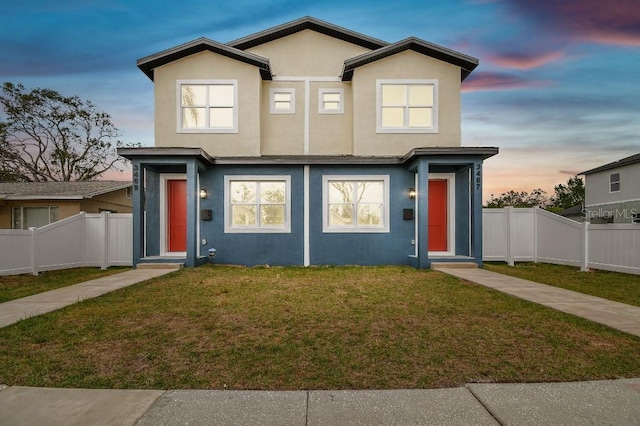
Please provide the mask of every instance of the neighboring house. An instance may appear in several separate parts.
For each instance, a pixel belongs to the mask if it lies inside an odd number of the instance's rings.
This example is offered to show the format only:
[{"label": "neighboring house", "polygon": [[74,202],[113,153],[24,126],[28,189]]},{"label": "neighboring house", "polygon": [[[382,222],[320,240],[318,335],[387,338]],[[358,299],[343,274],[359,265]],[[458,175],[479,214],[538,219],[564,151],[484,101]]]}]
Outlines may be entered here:
[{"label": "neighboring house", "polygon": [[581,173],[585,176],[585,205],[586,215],[591,223],[640,223],[640,153],[622,159]]},{"label": "neighboring house", "polygon": [[209,248],[217,249],[216,262],[247,265],[408,264],[423,268],[435,261],[482,263],[482,161],[498,153],[497,147],[461,147],[461,83],[478,64],[477,59],[413,37],[391,44],[310,17],[306,17],[224,44],[202,38],[138,60],[138,67],[155,83],[155,148],[130,148],[117,151],[133,162],[134,263],[180,261],[191,267],[206,261]]},{"label": "neighboring house", "polygon": [[31,227],[40,227],[76,214],[82,211],[89,213],[97,213],[103,211],[123,213],[128,213],[132,212],[131,182],[113,181],[88,181],[84,182],[36,182],[0,183],[0,228],[9,229],[27,229]]},{"label": "neighboring house", "polygon": [[583,204],[580,204],[561,211],[556,214],[573,220],[579,222],[585,222],[585,210]]}]

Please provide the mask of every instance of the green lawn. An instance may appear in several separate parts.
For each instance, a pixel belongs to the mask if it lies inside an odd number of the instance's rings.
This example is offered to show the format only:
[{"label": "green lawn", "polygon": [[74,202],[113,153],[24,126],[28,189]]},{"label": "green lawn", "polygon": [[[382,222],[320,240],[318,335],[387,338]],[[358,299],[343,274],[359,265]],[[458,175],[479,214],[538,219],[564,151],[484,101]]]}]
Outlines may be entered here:
[{"label": "green lawn", "polygon": [[129,270],[131,268],[117,267],[113,267],[106,270],[101,270],[98,268],[80,268],[41,272],[38,276],[28,275],[22,275],[0,276],[0,303],[19,298],[63,287]]},{"label": "green lawn", "polygon": [[581,272],[578,268],[569,266],[540,263],[516,263],[513,268],[503,263],[485,263],[484,266],[487,270],[567,289],[632,305],[640,306],[640,275],[627,274],[600,270],[588,272]]},{"label": "green lawn", "polygon": [[0,329],[0,383],[11,385],[68,387],[168,389],[178,388],[291,390],[296,389],[378,389],[451,387],[470,382],[537,382],[640,377],[640,338],[515,298],[436,272],[403,267],[244,268],[207,265],[199,268],[186,269]]}]

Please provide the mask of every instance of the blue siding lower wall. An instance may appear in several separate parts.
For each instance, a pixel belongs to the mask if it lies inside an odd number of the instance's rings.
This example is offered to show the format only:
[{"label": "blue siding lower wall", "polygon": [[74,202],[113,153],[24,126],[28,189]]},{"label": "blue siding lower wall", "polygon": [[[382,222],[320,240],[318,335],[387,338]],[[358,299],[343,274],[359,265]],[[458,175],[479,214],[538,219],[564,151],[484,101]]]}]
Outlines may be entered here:
[{"label": "blue siding lower wall", "polygon": [[[200,168],[198,174],[201,188],[206,188],[208,197],[199,201],[199,209],[212,210],[212,220],[198,219],[197,224],[200,228],[199,236],[192,230],[188,235],[197,248],[194,264],[201,263],[209,248],[216,248],[217,254],[213,262],[222,264],[259,265],[305,265],[305,247],[307,247],[309,265],[368,265],[403,264],[427,268],[431,262],[424,250],[427,245],[425,228],[428,220],[426,197],[418,194],[419,216],[416,210],[416,201],[409,198],[409,189],[415,186],[416,173],[438,172],[455,174],[456,211],[455,258],[450,261],[473,258],[475,251],[472,242],[472,214],[482,206],[474,206],[481,200],[469,189],[473,163],[431,166],[408,167],[404,165],[275,165],[243,166],[217,165]],[[291,176],[291,231],[280,233],[225,233],[225,177],[234,175],[258,176],[279,175]],[[353,176],[358,175],[389,176],[389,232],[323,232],[323,175]],[[161,253],[159,227],[161,205],[159,195],[161,172],[176,172],[172,169],[156,170],[149,168],[146,174],[145,220],[146,256],[157,256]],[[309,216],[307,221],[308,237],[305,241],[305,187],[308,183]],[[416,256],[416,228],[422,230],[425,241],[417,241],[421,248],[420,256]],[[414,210],[413,219],[405,219],[403,214],[406,209]],[[416,227],[418,220],[425,220],[425,226]],[[305,182],[305,167],[308,167],[308,182]],[[196,199],[192,192],[190,197]]]},{"label": "blue siding lower wall", "polygon": [[[310,205],[310,256],[311,264],[320,265],[342,265],[351,264],[368,265],[391,264],[408,264],[408,258],[414,251],[411,241],[414,237],[415,220],[403,220],[403,208],[414,208],[414,201],[408,198],[409,187],[414,186],[414,174],[402,167],[384,166],[380,167],[360,166],[340,167],[327,166],[310,168],[310,191],[312,195]],[[323,233],[323,220],[322,179],[323,175],[389,175],[389,197],[390,203],[389,232],[379,233]]]}]

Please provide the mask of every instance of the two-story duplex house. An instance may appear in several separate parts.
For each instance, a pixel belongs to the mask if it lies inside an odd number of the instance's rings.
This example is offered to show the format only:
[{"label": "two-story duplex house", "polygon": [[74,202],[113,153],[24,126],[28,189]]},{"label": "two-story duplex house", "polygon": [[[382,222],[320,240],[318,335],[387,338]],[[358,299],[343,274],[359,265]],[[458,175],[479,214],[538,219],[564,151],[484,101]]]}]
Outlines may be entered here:
[{"label": "two-story duplex house", "polygon": [[405,264],[428,268],[433,261],[482,262],[482,161],[498,152],[496,147],[461,147],[461,82],[479,65],[477,59],[413,37],[391,44],[311,17],[305,17],[225,44],[202,38],[138,60],[138,66],[155,84],[155,147],[118,150],[133,163],[134,263],[175,260],[190,266],[205,262],[209,248],[217,249],[216,262],[250,265]]},{"label": "two-story duplex house", "polygon": [[585,177],[585,216],[592,223],[640,223],[640,153],[582,172]]}]

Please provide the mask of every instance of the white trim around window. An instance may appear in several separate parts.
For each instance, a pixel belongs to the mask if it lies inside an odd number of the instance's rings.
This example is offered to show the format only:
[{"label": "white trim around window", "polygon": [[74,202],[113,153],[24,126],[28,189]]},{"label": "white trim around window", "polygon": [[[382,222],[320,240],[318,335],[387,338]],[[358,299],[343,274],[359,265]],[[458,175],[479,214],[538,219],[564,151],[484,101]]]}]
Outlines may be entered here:
[{"label": "white trim around window", "polygon": [[438,79],[377,79],[376,84],[376,112],[377,118],[376,133],[438,133]]},{"label": "white trim around window", "polygon": [[320,88],[318,92],[318,108],[319,114],[344,114],[344,90],[341,88]]},{"label": "white trim around window", "polygon": [[609,192],[612,193],[616,193],[620,191],[621,185],[621,177],[620,172],[614,172],[616,173],[611,173],[609,176]]},{"label": "white trim around window", "polygon": [[206,80],[176,80],[177,133],[238,133],[238,84],[236,79],[210,79]]},{"label": "white trim around window", "polygon": [[[287,175],[225,175],[224,180],[224,233],[291,233],[291,177]],[[275,223],[268,223],[273,217],[277,218]],[[282,190],[283,194],[273,194],[274,191]],[[243,194],[235,193],[242,190]],[[281,220],[277,217],[282,215]]]},{"label": "white trim around window", "polygon": [[390,180],[389,175],[324,175],[322,191],[323,213],[323,232],[328,233],[390,233],[390,209],[389,202]]},{"label": "white trim around window", "polygon": [[295,114],[295,88],[270,88],[270,114]]}]

